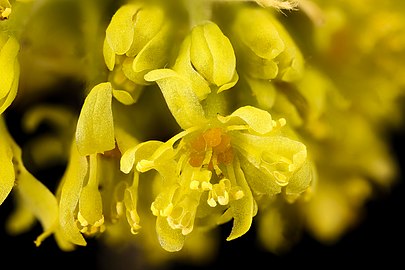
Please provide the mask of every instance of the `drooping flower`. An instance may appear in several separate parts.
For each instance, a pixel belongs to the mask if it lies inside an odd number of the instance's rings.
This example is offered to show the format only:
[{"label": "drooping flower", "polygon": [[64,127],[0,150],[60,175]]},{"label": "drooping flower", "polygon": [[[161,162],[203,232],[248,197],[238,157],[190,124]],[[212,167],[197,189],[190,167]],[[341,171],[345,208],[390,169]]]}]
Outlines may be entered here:
[{"label": "drooping flower", "polygon": [[[162,177],[163,190],[157,196],[151,206],[152,213],[157,217],[156,228],[160,243],[167,251],[177,251],[182,248],[186,237],[203,220],[209,223],[224,223],[233,219],[233,228],[227,239],[232,240],[247,232],[257,211],[256,196],[272,197],[282,193],[292,201],[308,188],[312,179],[311,165],[307,158],[307,151],[304,145],[283,132],[286,119],[273,120],[268,112],[249,106],[239,108],[228,116],[205,117],[204,110],[192,88],[191,83],[173,71],[157,70],[147,74],[146,79],[158,83],[169,107],[176,120],[184,130],[166,142],[148,141],[140,144],[124,153],[121,162],[121,171],[128,172],[135,166],[136,170],[144,172],[154,169],[159,172]],[[135,163],[134,158],[146,150],[154,154]]]}]

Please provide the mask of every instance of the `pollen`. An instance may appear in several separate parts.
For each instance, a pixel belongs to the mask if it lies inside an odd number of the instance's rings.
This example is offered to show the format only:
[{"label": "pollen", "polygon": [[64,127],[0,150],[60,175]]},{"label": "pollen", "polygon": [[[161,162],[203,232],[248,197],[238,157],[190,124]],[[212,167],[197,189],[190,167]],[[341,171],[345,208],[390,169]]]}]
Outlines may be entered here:
[{"label": "pollen", "polygon": [[233,160],[233,152],[231,144],[231,139],[228,134],[225,133],[223,129],[215,127],[207,130],[195,138],[190,142],[191,150],[189,161],[189,164],[194,167],[200,167],[207,164],[209,170],[214,170],[218,171],[218,165],[223,164],[230,164]]}]

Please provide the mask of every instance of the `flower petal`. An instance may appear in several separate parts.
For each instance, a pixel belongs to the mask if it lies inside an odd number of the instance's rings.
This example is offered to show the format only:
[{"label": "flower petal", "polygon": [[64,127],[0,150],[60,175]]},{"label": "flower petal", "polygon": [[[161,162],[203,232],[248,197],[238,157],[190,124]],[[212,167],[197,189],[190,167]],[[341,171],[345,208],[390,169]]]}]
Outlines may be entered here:
[{"label": "flower petal", "polygon": [[79,200],[79,198],[88,169],[88,165],[86,157],[80,155],[77,150],[75,144],[73,144],[71,150],[71,157],[65,175],[63,176],[59,207],[59,219],[62,235],[71,242],[78,245],[85,246],[86,242],[79,230],[77,226],[74,214]]},{"label": "flower petal", "polygon": [[236,64],[236,60],[233,48],[228,38],[224,35],[219,27],[214,22],[207,22],[207,23],[194,27],[191,33],[191,47],[190,49],[191,61],[194,67],[210,82],[218,86],[220,86],[229,82],[234,78]]},{"label": "flower petal", "polygon": [[156,230],[158,237],[160,245],[167,251],[171,252],[175,252],[181,250],[183,247],[185,239],[185,237],[180,229],[172,229],[168,223],[166,217],[158,216],[156,222]]},{"label": "flower petal", "polygon": [[0,114],[1,114],[9,107],[16,97],[19,84],[20,69],[20,65],[18,61],[15,61],[14,66],[14,79],[12,83],[11,87],[7,96],[1,99],[0,100]]},{"label": "flower petal", "polygon": [[229,241],[239,237],[243,235],[250,229],[252,222],[253,217],[255,214],[255,203],[250,189],[245,178],[245,176],[240,166],[239,160],[235,159],[234,165],[234,169],[237,185],[239,185],[243,191],[244,195],[241,199],[235,200],[230,202],[230,206],[229,210],[232,211],[233,221],[233,226],[230,234],[226,240]]},{"label": "flower petal", "polygon": [[269,178],[269,176],[262,171],[251,164],[248,160],[241,156],[241,165],[246,177],[248,183],[251,189],[258,195],[266,194],[266,195],[270,196],[281,193],[281,186],[277,184],[274,178]]},{"label": "flower petal", "polygon": [[0,121],[0,136],[1,140],[0,147],[0,162],[1,166],[0,173],[0,206],[8,196],[12,189],[14,185],[15,179],[15,172],[13,162],[13,152],[11,147],[9,143],[8,144],[9,138],[8,132],[3,119],[1,116]]},{"label": "flower petal", "polygon": [[21,173],[18,179],[18,183],[16,189],[22,199],[24,203],[31,211],[34,215],[40,222],[43,228],[44,233],[39,236],[35,242],[37,246],[40,245],[43,239],[51,234],[56,228],[57,224],[58,210],[58,206],[57,201],[55,197],[49,189],[39,181],[30,173],[22,166],[20,167]]},{"label": "flower petal", "polygon": [[104,151],[111,150],[115,148],[114,130],[112,110],[112,88],[111,83],[107,82],[108,83],[101,83],[95,86],[90,92],[86,98],[78,120],[76,134],[77,146],[81,155],[89,155],[95,153],[103,153]]},{"label": "flower petal", "polygon": [[175,64],[172,68],[181,75],[189,79],[193,89],[196,95],[198,96],[199,100],[204,100],[211,92],[209,84],[201,75],[201,74],[196,71],[191,62],[190,56],[191,38],[189,35],[184,40],[182,44]]},{"label": "flower petal", "polygon": [[129,149],[123,154],[121,159],[120,162],[120,170],[125,173],[128,173],[132,170],[134,165],[136,164],[141,160],[149,158],[158,147],[163,144],[162,142],[158,141],[146,141],[148,142],[141,143]]},{"label": "flower petal", "polygon": [[[285,45],[279,34],[278,30],[273,23],[270,13],[260,8],[242,8],[238,13],[237,20],[233,27],[236,34],[241,41],[259,57],[269,60],[273,59],[279,55],[285,49]],[[253,32],[252,29],[253,25],[255,26]]]},{"label": "flower petal", "polygon": [[15,63],[17,60],[17,55],[19,51],[20,46],[16,38],[10,36],[3,46],[3,37],[1,37],[0,44],[0,72],[1,76],[0,93],[0,100],[4,98],[9,92],[12,86],[12,85],[16,78],[15,69]]},{"label": "flower petal", "polygon": [[194,92],[189,81],[186,80],[173,70],[169,69],[161,69],[157,70],[153,70],[145,75],[145,80],[150,81],[156,81],[160,88],[171,112],[179,125],[184,129],[194,126],[198,126],[206,121],[203,109],[196,94]]},{"label": "flower petal", "polygon": [[134,38],[134,23],[133,18],[136,13],[141,6],[133,4],[128,4],[120,7],[112,17],[110,22],[106,30],[106,39],[109,45],[112,49],[117,55],[122,55],[126,53],[130,48],[133,42]]},{"label": "flower petal", "polygon": [[260,134],[264,134],[268,133],[272,130],[274,126],[274,122],[270,114],[266,111],[250,106],[244,106],[234,111],[231,115],[227,116],[222,116],[218,115],[218,119],[223,123],[227,123],[231,121],[236,124],[247,124],[250,130]]},{"label": "flower petal", "polygon": [[110,46],[106,39],[105,38],[103,45],[103,54],[105,63],[108,69],[111,71],[114,69],[116,58],[116,56],[113,50]]},{"label": "flower petal", "polygon": [[315,169],[314,165],[310,162],[306,161],[299,170],[295,172],[293,176],[290,178],[289,183],[286,187],[286,195],[289,200],[289,201],[293,201],[302,193],[309,188],[316,175],[315,174]]},{"label": "flower petal", "polygon": [[[136,55],[132,64],[132,68],[135,73],[145,74],[149,71],[154,69],[163,68],[167,64],[170,46],[168,46],[167,41],[170,35],[170,26],[166,26],[142,48],[142,50]],[[142,81],[138,83],[145,83],[145,81]]]}]

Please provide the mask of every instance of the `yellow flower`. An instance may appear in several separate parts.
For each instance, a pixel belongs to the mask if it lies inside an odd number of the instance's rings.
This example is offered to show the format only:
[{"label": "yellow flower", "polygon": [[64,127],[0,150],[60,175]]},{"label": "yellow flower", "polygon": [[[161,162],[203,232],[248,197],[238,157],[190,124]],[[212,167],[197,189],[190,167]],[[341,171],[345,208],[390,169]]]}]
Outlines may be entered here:
[{"label": "yellow flower", "polygon": [[[113,1],[42,1],[28,5],[31,0],[0,0],[0,204],[12,196],[15,202],[15,210],[5,224],[8,232],[14,234],[27,231],[38,219],[44,229],[34,242],[39,245],[51,234],[64,252],[88,244],[89,239],[104,241],[113,248],[133,244],[145,259],[158,262],[170,260],[206,260],[217,252],[218,226],[230,223],[228,241],[241,237],[253,229],[266,250],[279,254],[288,251],[305,231],[323,243],[334,243],[359,221],[368,199],[395,184],[398,169],[389,147],[387,133],[403,120],[402,102],[405,92],[404,67],[397,62],[404,57],[404,4],[374,0],[340,1],[300,0],[134,0],[117,3]],[[49,189],[29,171],[41,173],[55,165],[66,165],[54,191]],[[46,35],[49,25],[60,30],[56,35]],[[13,135],[8,131],[8,123],[16,126]],[[21,148],[14,140],[14,136],[22,141]]]},{"label": "yellow flower", "polygon": [[[286,197],[293,200],[308,188],[312,178],[305,145],[282,133],[285,119],[273,120],[268,112],[249,106],[239,108],[227,117],[219,115],[214,118],[206,118],[197,96],[191,89],[191,84],[171,70],[156,70],[147,74],[146,79],[151,81],[156,80],[173,115],[184,131],[164,143],[153,141],[144,142],[124,153],[121,162],[121,170],[128,173],[134,165],[138,171],[143,172],[154,169],[161,173],[164,188],[152,203],[151,210],[157,216],[156,227],[160,242],[163,248],[170,251],[176,251],[182,248],[186,236],[192,232],[197,219],[208,219],[216,223],[223,223],[235,219],[232,231],[227,239],[231,240],[241,236],[249,230],[253,216],[257,213],[256,204],[253,194],[271,197],[283,192]],[[145,150],[155,149],[150,157],[135,163],[132,158]]]},{"label": "yellow flower", "polygon": [[85,238],[97,235],[104,232],[109,226],[116,222],[124,216],[130,226],[130,230],[133,234],[137,234],[140,228],[140,220],[137,210],[138,187],[139,177],[138,173],[125,174],[120,171],[119,166],[119,160],[122,152],[137,144],[137,140],[119,128],[117,127],[115,131],[115,137],[116,147],[112,150],[101,153],[95,153],[87,155],[81,155],[78,150],[78,146],[74,141],[71,147],[69,163],[65,173],[58,188],[58,198],[60,210],[59,215],[59,222],[63,239],[68,242],[75,245],[87,245]]}]

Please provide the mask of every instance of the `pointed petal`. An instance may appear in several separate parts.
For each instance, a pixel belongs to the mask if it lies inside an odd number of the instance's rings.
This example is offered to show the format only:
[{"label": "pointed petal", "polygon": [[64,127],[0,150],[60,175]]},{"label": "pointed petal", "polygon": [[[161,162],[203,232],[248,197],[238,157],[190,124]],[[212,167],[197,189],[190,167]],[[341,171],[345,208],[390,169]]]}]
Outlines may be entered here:
[{"label": "pointed petal", "polygon": [[253,216],[255,212],[254,201],[253,196],[245,178],[244,174],[241,168],[238,160],[236,159],[234,163],[234,167],[235,175],[237,183],[241,188],[244,194],[244,195],[241,199],[230,202],[230,208],[232,212],[233,220],[233,226],[230,234],[226,240],[229,241],[237,238],[243,235],[250,229],[252,222]]}]

